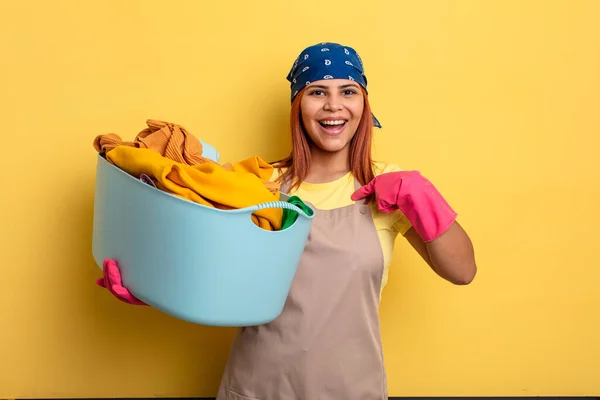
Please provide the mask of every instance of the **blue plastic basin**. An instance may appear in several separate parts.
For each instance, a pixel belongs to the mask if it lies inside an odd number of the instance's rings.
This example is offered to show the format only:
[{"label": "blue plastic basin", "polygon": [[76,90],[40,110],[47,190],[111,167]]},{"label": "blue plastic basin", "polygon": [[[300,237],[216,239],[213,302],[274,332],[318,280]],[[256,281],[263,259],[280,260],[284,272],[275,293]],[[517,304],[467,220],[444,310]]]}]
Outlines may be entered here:
[{"label": "blue plastic basin", "polygon": [[[247,326],[267,323],[278,317],[284,305],[311,228],[314,213],[310,216],[295,206],[284,201],[263,204],[236,210],[220,210],[183,199],[155,188],[130,175],[98,155],[96,175],[92,250],[95,261],[102,268],[104,259],[111,258],[118,262],[124,285],[131,293],[151,306],[177,318],[198,324],[216,326]],[[290,208],[300,213],[295,223],[285,230],[269,231],[261,229],[252,222],[251,215],[254,211],[268,207]]]}]

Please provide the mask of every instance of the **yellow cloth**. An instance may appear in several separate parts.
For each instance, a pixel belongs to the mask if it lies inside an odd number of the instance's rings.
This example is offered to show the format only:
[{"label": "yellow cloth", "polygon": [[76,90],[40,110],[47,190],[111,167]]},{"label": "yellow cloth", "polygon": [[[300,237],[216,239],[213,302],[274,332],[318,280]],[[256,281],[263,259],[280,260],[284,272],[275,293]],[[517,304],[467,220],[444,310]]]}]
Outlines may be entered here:
[{"label": "yellow cloth", "polygon": [[[231,169],[227,169],[216,163],[208,162],[190,166],[162,156],[156,151],[149,149],[120,145],[107,152],[106,157],[109,162],[137,178],[145,174],[155,179],[158,187],[170,193],[200,204],[221,209],[237,209],[273,201],[278,201],[280,197],[279,189],[272,192],[267,188],[263,182],[268,182],[273,174],[273,167],[257,156],[249,158],[233,165]],[[257,210],[252,216],[253,223],[266,230],[277,230],[281,229],[282,213],[282,208]]]},{"label": "yellow cloth", "polygon": [[[314,206],[319,209],[326,210],[342,207],[352,204],[351,195],[355,189],[353,176],[349,173],[344,176],[334,181],[321,184],[313,184],[304,182],[297,190],[292,191],[291,195],[296,195],[306,202],[310,202]],[[410,223],[404,214],[399,211],[388,213],[380,212],[374,203],[371,208],[373,219],[380,241],[384,258],[384,273],[382,279],[381,291],[385,286],[387,281],[392,258],[395,240],[398,234],[404,235],[412,225]],[[401,170],[397,165],[379,162],[375,164],[375,175]],[[271,179],[275,181],[282,171],[276,170]]]}]

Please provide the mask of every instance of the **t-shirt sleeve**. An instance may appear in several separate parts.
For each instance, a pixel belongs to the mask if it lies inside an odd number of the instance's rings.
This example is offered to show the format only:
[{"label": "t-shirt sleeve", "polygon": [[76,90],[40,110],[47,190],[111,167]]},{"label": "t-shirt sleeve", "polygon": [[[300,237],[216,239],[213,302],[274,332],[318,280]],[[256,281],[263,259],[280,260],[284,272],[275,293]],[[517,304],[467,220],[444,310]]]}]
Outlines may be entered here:
[{"label": "t-shirt sleeve", "polygon": [[[391,213],[394,215],[393,220],[395,221],[391,227],[391,230],[404,236],[408,230],[413,226],[408,219],[401,211],[398,210]],[[395,164],[383,163],[376,163],[374,171],[376,176],[386,173],[392,172],[403,171],[399,166]]]}]

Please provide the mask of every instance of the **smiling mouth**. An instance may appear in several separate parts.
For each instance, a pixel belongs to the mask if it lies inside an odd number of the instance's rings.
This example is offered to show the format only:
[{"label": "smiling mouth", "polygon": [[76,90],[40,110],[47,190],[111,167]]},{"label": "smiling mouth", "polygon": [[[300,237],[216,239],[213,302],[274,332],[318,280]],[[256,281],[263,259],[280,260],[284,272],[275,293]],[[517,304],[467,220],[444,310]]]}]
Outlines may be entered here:
[{"label": "smiling mouth", "polygon": [[332,129],[344,127],[347,122],[346,120],[321,120],[323,121],[319,121],[319,123],[322,127],[327,128],[332,128]]}]

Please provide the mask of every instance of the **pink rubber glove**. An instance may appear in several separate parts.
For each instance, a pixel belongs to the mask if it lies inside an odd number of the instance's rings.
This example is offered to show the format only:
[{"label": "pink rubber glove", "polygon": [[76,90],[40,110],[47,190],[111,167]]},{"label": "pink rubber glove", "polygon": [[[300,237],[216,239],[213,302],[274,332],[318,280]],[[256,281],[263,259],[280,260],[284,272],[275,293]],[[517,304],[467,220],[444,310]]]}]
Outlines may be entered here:
[{"label": "pink rubber glove", "polygon": [[96,282],[98,285],[107,289],[117,298],[122,301],[129,304],[147,306],[147,304],[133,296],[129,291],[129,290],[122,286],[122,282],[120,272],[116,262],[111,259],[105,259],[103,265],[103,271],[104,277],[97,280]]},{"label": "pink rubber glove", "polygon": [[356,201],[364,198],[374,193],[379,211],[391,212],[399,209],[408,219],[420,237],[425,242],[429,242],[440,236],[450,227],[457,217],[457,213],[452,209],[433,185],[417,171],[398,171],[379,175],[370,182],[353,193],[352,200]]}]

